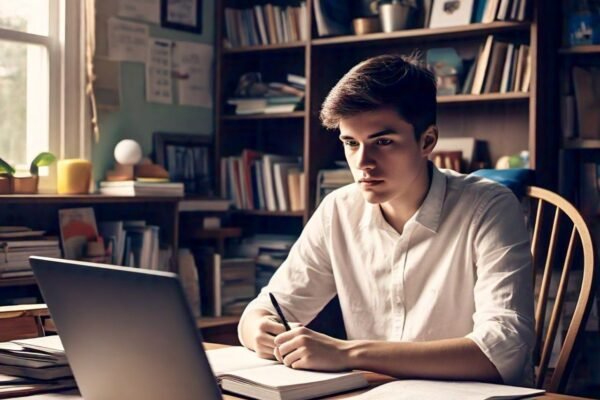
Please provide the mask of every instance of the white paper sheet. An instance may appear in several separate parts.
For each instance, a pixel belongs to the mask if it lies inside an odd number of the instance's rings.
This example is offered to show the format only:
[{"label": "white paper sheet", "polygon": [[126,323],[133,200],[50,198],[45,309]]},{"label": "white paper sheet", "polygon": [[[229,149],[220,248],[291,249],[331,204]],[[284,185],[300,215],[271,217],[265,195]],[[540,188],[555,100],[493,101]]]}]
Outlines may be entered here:
[{"label": "white paper sheet", "polygon": [[196,106],[208,108],[212,108],[212,87],[211,89],[212,73],[213,47],[205,44],[188,42],[175,42],[173,54],[173,69],[177,82],[178,95],[179,99],[178,103],[182,105]]},{"label": "white paper sheet", "polygon": [[122,17],[141,20],[157,24],[160,24],[160,0],[119,0],[118,15]]},{"label": "white paper sheet", "polygon": [[218,376],[222,374],[236,370],[260,367],[269,365],[278,364],[278,362],[274,360],[269,360],[260,358],[253,352],[241,346],[234,346],[220,349],[210,350],[206,352],[208,360],[215,375]]},{"label": "white paper sheet", "polygon": [[462,382],[442,381],[420,380],[399,380],[382,385],[365,393],[351,398],[357,400],[383,400],[387,399],[402,400],[411,400],[417,398],[436,400],[474,400],[497,399],[503,398],[508,399],[544,393],[544,390],[476,382]]},{"label": "white paper sheet", "polygon": [[167,0],[167,14],[166,18],[168,22],[181,24],[191,26],[197,26],[197,0]]},{"label": "white paper sheet", "polygon": [[113,17],[108,19],[108,55],[111,60],[120,61],[145,62],[147,54],[147,46],[149,34],[149,30],[147,25],[125,21]]},{"label": "white paper sheet", "polygon": [[152,38],[149,42],[146,66],[146,100],[149,102],[154,102],[166,104],[172,104],[172,98],[171,60],[171,51],[172,41],[168,40]]}]

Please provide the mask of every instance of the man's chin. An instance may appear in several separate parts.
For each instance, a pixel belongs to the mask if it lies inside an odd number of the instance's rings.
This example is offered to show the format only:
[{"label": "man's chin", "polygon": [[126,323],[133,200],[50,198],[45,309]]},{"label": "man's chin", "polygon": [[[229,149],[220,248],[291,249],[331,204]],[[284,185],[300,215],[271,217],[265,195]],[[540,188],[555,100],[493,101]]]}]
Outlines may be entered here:
[{"label": "man's chin", "polygon": [[371,191],[367,191],[363,190],[362,194],[365,200],[366,201],[371,204],[379,204],[383,202],[385,202],[386,198],[384,195]]}]

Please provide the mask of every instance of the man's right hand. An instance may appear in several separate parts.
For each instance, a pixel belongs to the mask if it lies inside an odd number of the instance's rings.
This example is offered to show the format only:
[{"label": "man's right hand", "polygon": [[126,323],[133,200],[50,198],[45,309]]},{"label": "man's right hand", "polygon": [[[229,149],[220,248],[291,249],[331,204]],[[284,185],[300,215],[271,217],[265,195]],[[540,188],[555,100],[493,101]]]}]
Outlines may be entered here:
[{"label": "man's right hand", "polygon": [[259,357],[267,359],[275,359],[274,352],[275,347],[274,338],[279,334],[285,332],[285,328],[276,316],[270,314],[261,309],[260,312],[247,315],[244,319],[243,334],[244,342],[250,349],[254,350]]}]

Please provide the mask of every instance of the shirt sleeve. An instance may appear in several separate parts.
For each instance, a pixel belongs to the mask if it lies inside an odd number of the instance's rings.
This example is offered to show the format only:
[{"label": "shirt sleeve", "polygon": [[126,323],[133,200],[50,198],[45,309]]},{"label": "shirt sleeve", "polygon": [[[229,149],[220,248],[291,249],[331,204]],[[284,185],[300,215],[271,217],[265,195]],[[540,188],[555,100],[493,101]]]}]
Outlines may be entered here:
[{"label": "shirt sleeve", "polygon": [[271,303],[268,295],[269,291],[274,294],[288,322],[298,322],[304,325],[308,324],[329,301],[335,296],[336,290],[328,248],[328,233],[330,229],[329,215],[331,210],[332,194],[324,199],[304,228],[300,236],[291,249],[287,258],[277,270],[266,287],[262,289],[259,295],[247,306],[242,315],[238,327],[238,338],[243,345],[241,330],[246,316],[250,311],[263,308],[276,316],[276,312]]},{"label": "shirt sleeve", "polygon": [[475,311],[473,316],[474,328],[467,338],[473,340],[496,367],[505,384],[527,385],[532,383],[533,371],[531,361],[532,352],[535,340],[534,327],[533,297],[530,240],[521,206],[512,192],[501,188],[492,190],[491,195],[477,211],[473,221],[475,225],[474,246],[477,279],[474,289]]}]

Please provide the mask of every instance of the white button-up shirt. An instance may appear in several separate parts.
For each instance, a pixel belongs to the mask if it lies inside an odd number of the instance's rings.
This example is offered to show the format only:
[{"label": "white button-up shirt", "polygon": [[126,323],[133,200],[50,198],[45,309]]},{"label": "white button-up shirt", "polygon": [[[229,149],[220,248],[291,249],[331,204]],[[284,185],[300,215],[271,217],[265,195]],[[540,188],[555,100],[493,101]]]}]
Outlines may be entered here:
[{"label": "white button-up shirt", "polygon": [[242,318],[252,309],[265,309],[275,314],[267,293],[274,292],[288,320],[308,324],[337,293],[339,297],[347,338],[410,342],[465,337],[473,340],[496,367],[506,384],[532,385],[533,375],[531,355],[534,344],[532,279],[530,241],[519,202],[510,190],[488,180],[463,175],[433,167],[432,182],[423,204],[407,222],[401,235],[385,221],[379,206],[365,201],[358,185],[352,184],[337,190],[324,199],[292,248],[288,257],[256,299],[247,307]]}]

